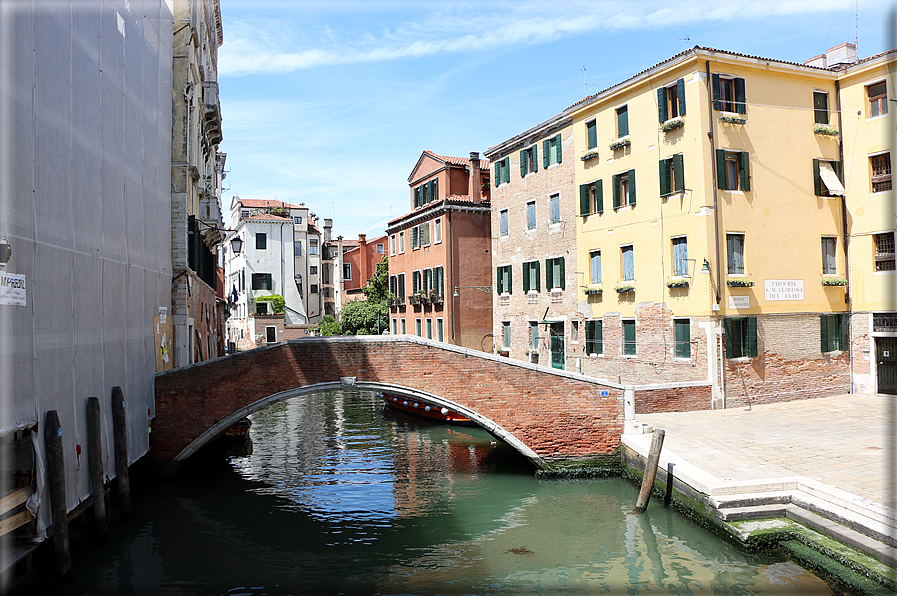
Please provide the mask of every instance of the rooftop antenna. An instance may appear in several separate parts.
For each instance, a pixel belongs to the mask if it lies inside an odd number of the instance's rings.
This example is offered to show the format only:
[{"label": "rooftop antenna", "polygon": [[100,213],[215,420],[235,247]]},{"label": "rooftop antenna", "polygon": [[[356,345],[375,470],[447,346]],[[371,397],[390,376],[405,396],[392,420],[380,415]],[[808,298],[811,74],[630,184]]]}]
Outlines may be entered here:
[{"label": "rooftop antenna", "polygon": [[858,44],[858,0],[856,0],[855,7],[855,48],[857,59],[859,59]]},{"label": "rooftop antenna", "polygon": [[588,96],[589,91],[589,87],[587,81],[587,70],[585,66],[581,67],[583,68],[575,68],[571,70],[579,70],[583,71],[584,75],[584,84],[585,96]]}]

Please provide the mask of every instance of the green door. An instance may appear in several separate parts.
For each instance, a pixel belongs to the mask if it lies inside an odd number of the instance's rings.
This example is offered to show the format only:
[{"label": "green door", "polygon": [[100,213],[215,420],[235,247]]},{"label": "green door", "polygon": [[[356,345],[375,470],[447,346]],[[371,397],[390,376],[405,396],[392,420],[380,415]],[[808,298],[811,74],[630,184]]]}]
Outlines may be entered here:
[{"label": "green door", "polygon": [[551,362],[552,368],[564,369],[564,323],[550,323],[550,342]]},{"label": "green door", "polygon": [[895,395],[897,392],[897,338],[891,337],[875,337],[878,385],[878,393]]}]

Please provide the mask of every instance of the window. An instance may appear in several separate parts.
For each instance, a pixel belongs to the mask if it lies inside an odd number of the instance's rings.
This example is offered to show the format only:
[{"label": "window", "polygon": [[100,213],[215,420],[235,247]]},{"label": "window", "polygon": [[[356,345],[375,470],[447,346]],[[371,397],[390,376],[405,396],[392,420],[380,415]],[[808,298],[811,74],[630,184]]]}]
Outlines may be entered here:
[{"label": "window", "polygon": [[309,255],[318,255],[318,245],[319,241],[315,238],[311,238],[309,241]]},{"label": "window", "polygon": [[422,273],[422,289],[424,293],[429,293],[432,288],[432,268],[425,268]]},{"label": "window", "polygon": [[422,337],[422,319],[416,317],[415,322],[415,332],[418,337]]},{"label": "window", "polygon": [[497,293],[500,295],[506,293],[510,294],[512,291],[511,281],[512,277],[511,272],[511,265],[506,265],[504,266],[498,266],[496,275],[497,279]]},{"label": "window", "polygon": [[586,216],[595,213],[603,213],[603,184],[602,180],[597,180],[586,184],[580,185],[580,216]]},{"label": "window", "polygon": [[564,257],[555,257],[557,258],[546,259],[546,290],[561,290],[565,289],[565,262]]},{"label": "window", "polygon": [[562,163],[562,148],[561,144],[562,140],[560,133],[550,138],[543,140],[543,167],[548,168],[550,165]]},{"label": "window", "polygon": [[295,240],[294,243],[294,256],[298,256],[301,257],[303,253],[302,248],[302,244],[301,240]]},{"label": "window", "polygon": [[509,182],[510,178],[510,166],[509,157],[505,157],[505,158],[496,162],[494,166],[494,183],[496,187],[500,186],[501,184]]},{"label": "window", "polygon": [[814,91],[813,93],[814,113],[815,123],[820,124],[829,124],[828,98],[828,92]]},{"label": "window", "polygon": [[418,208],[430,202],[438,200],[438,179],[434,178],[420,185],[416,186],[413,190],[413,198],[414,208]]},{"label": "window", "polygon": [[556,194],[549,197],[549,224],[555,224],[560,223],[561,219],[560,212],[560,204],[559,195]]},{"label": "window", "polygon": [[745,271],[744,262],[744,233],[727,233],[726,237],[727,241],[727,273],[731,275],[744,275]]},{"label": "window", "polygon": [[673,255],[673,276],[687,277],[689,274],[687,251],[687,238],[684,236],[671,238]]},{"label": "window", "polygon": [[758,352],[757,329],[757,321],[756,317],[739,317],[735,318],[725,318],[724,325],[726,357],[731,358],[757,357]]},{"label": "window", "polygon": [[892,190],[891,167],[890,153],[883,153],[869,157],[872,171],[872,192],[880,192]]},{"label": "window", "polygon": [[621,246],[621,255],[622,281],[632,281],[635,279],[634,272],[634,251],[632,245]]},{"label": "window", "polygon": [[687,319],[674,319],[674,341],[675,345],[674,352],[676,358],[691,358],[690,321]]},{"label": "window", "polygon": [[309,274],[312,275],[317,275],[318,273],[318,266],[310,266],[309,269]]},{"label": "window", "polygon": [[508,236],[509,232],[508,221],[508,209],[504,209],[500,211],[500,236]]},{"label": "window", "polygon": [[574,319],[570,321],[571,325],[570,335],[570,339],[572,343],[579,343],[579,321]]},{"label": "window", "polygon": [[350,280],[352,279],[351,270],[352,272],[351,263],[344,263],[343,266],[343,272],[342,270],[344,280]]},{"label": "window", "polygon": [[[404,272],[397,275],[397,291],[396,295],[401,302],[405,302],[406,293],[405,276]],[[405,332],[403,325],[403,333]]]},{"label": "window", "polygon": [[264,316],[268,314],[268,302],[255,302],[255,312],[256,316]]},{"label": "window", "polygon": [[825,275],[837,274],[836,259],[836,237],[822,237],[821,241],[822,253],[822,273]]},{"label": "window", "polygon": [[255,233],[256,245],[256,250],[266,250],[267,246],[267,237],[266,233]]},{"label": "window", "polygon": [[714,109],[720,111],[735,112],[741,114],[746,114],[745,82],[743,78],[738,78],[725,75],[713,74],[712,79],[713,101]]},{"label": "window", "polygon": [[622,349],[622,354],[628,356],[632,356],[636,355],[636,335],[635,320],[623,320],[622,323],[623,338]]},{"label": "window", "polygon": [[384,254],[384,244],[382,243],[377,243],[376,246],[376,250],[377,254]]},{"label": "window", "polygon": [[875,271],[895,271],[895,236],[893,232],[873,234],[875,253]]},{"label": "window", "polygon": [[436,319],[437,333],[437,340],[443,343],[444,339],[444,321],[441,317]]},{"label": "window", "polygon": [[684,171],[683,154],[677,154],[669,158],[660,160],[659,165],[660,193],[661,197],[665,197],[675,193],[683,193],[685,189],[684,178]]},{"label": "window", "polygon": [[272,274],[268,273],[252,273],[252,290],[273,290],[273,281]]},{"label": "window", "polygon": [[634,169],[613,176],[613,191],[614,209],[630,205],[634,205],[636,201],[635,176]]},{"label": "window", "polygon": [[436,218],[433,225],[434,229],[433,230],[433,243],[438,244],[442,242],[442,233],[441,218]]},{"label": "window", "polygon": [[311,284],[310,287],[310,291],[309,289],[310,294],[317,294],[318,292],[318,285],[316,284]]},{"label": "window", "polygon": [[440,297],[444,297],[444,270],[443,266],[439,266],[432,269],[433,273],[432,272],[433,277],[432,281],[433,285],[432,288],[435,293]]},{"label": "window", "polygon": [[293,216],[293,220],[295,225],[301,225],[303,222],[303,217],[301,216]]},{"label": "window", "polygon": [[659,122],[662,123],[670,119],[685,115],[686,111],[685,106],[685,84],[684,79],[678,79],[676,83],[672,85],[658,89],[658,112]]},{"label": "window", "polygon": [[398,296],[398,280],[396,275],[391,275],[389,278],[389,291],[392,296]]},{"label": "window", "polygon": [[617,135],[618,138],[627,136],[629,135],[628,120],[628,106],[623,106],[616,109]]},{"label": "window", "polygon": [[814,191],[816,196],[830,197],[833,196],[842,196],[846,193],[841,182],[841,163],[836,161],[829,161],[813,159],[814,179]]},{"label": "window", "polygon": [[520,150],[520,172],[521,178],[525,177],[528,174],[538,171],[537,156],[537,146],[534,145],[526,149]]},{"label": "window", "polygon": [[536,228],[536,205],[535,201],[531,201],[526,204],[527,226],[527,230],[531,230]]},{"label": "window", "polygon": [[597,147],[597,134],[596,121],[592,120],[586,123],[587,141],[588,144],[587,149],[593,149]]},{"label": "window", "polygon": [[391,324],[392,322],[392,334],[397,336],[398,332],[398,323],[397,319],[392,319]]},{"label": "window", "polygon": [[394,256],[396,253],[396,236],[397,235],[393,234],[390,237],[390,256]]},{"label": "window", "polygon": [[422,276],[420,270],[416,270],[412,272],[412,294],[415,294],[421,291],[422,287]]},{"label": "window", "polygon": [[887,87],[886,80],[866,86],[869,103],[869,118],[875,117],[887,114]]},{"label": "window", "polygon": [[406,334],[407,332],[406,320],[407,319],[403,318],[400,321],[401,334]]},{"label": "window", "polygon": [[426,329],[427,335],[425,336],[429,339],[433,339],[433,322],[431,318],[427,318],[426,321]]},{"label": "window", "polygon": [[719,189],[726,190],[733,190],[750,191],[749,152],[733,152],[720,149],[716,149],[717,175],[717,184]]},{"label": "window", "polygon": [[250,217],[250,211],[245,209],[243,210],[241,210],[241,219],[246,219]]},{"label": "window", "polygon": [[530,347],[529,345],[531,351],[538,351],[539,347],[539,339],[538,322],[529,322],[530,340]]},{"label": "window", "polygon": [[506,322],[502,322],[502,346],[506,348],[510,348],[511,339],[510,336],[510,322],[504,321]]},{"label": "window", "polygon": [[265,326],[266,338],[266,343],[276,343],[276,327],[272,326]]},{"label": "window", "polygon": [[821,352],[825,353],[832,352],[838,352],[846,350],[847,344],[845,334],[847,327],[844,321],[845,316],[841,314],[824,314],[820,316],[820,344]]},{"label": "window", "polygon": [[405,251],[405,232],[403,231],[398,233],[398,253],[402,255]]},{"label": "window", "polygon": [[590,251],[590,258],[591,272],[590,283],[593,285],[602,284],[601,271],[601,250]]},{"label": "window", "polygon": [[537,261],[533,261],[523,263],[523,291],[526,292],[533,291],[538,292],[540,289],[540,263]]},{"label": "window", "polygon": [[593,355],[603,354],[603,326],[601,320],[588,320],[586,323],[585,333],[586,331],[586,354]]},{"label": "window", "polygon": [[420,224],[416,226],[419,230],[418,235],[419,244],[422,248],[430,245],[430,222],[428,221]]}]

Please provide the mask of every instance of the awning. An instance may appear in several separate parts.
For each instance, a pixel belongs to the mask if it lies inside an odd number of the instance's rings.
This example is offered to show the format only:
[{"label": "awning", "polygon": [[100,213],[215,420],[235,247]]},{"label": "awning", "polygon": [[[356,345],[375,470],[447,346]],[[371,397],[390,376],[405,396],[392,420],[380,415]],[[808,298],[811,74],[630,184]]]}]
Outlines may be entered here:
[{"label": "awning", "polygon": [[819,163],[819,173],[823,183],[831,195],[840,196],[845,196],[845,190],[829,162],[821,161]]}]

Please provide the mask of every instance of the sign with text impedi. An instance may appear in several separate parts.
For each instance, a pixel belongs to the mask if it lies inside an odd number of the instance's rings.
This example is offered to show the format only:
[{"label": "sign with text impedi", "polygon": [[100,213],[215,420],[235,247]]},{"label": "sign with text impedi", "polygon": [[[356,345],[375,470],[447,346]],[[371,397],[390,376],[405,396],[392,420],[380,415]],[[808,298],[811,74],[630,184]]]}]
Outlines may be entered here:
[{"label": "sign with text impedi", "polygon": [[0,272],[0,305],[15,305],[26,306],[26,283],[24,274],[19,274]]},{"label": "sign with text impedi", "polygon": [[800,280],[764,280],[765,300],[770,301],[804,300],[804,282],[801,278]]}]

